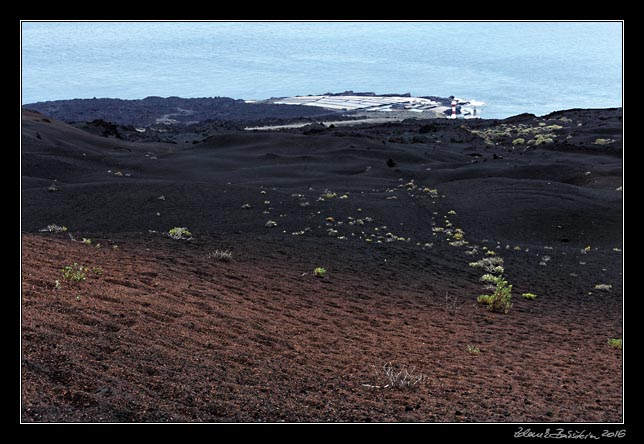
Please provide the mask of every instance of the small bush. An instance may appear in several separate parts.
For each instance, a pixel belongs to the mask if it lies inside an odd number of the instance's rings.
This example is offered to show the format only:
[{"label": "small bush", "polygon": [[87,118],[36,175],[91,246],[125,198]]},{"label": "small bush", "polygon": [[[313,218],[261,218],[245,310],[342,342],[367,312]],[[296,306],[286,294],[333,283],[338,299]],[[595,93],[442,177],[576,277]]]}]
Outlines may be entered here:
[{"label": "small bush", "polygon": [[612,285],[608,284],[596,284],[594,287],[594,289],[604,291],[610,291],[612,287]]},{"label": "small bush", "polygon": [[489,295],[482,295],[477,298],[477,302],[488,306],[489,311],[507,314],[512,306],[511,299],[511,293],[512,285],[509,285],[507,281],[502,276],[498,276],[495,280],[496,287],[493,294]]},{"label": "small bush", "polygon": [[233,256],[232,252],[228,250],[222,251],[224,250],[215,250],[214,252],[210,252],[207,254],[207,258],[219,261],[227,262],[231,260],[232,260]]},{"label": "small bush", "polygon": [[520,145],[525,144],[525,139],[523,138],[516,138],[518,139],[514,139],[512,143],[514,145]]},{"label": "small bush", "polygon": [[46,227],[42,229],[38,230],[41,232],[50,232],[59,233],[68,231],[67,227],[54,224],[51,224]]},{"label": "small bush", "polygon": [[183,239],[187,239],[191,238],[192,235],[190,231],[185,227],[175,227],[171,229],[170,229],[168,233],[171,238],[176,240]]},{"label": "small bush", "polygon": [[469,266],[477,268],[482,268],[485,272],[493,274],[501,274],[504,272],[503,263],[503,259],[499,256],[494,256],[492,257],[487,257],[479,260],[475,262],[470,262]]},{"label": "small bush", "polygon": [[325,190],[323,194],[319,197],[319,199],[326,200],[332,199],[336,197],[337,197],[337,193],[329,191],[330,190]]},{"label": "small bush", "polygon": [[534,300],[538,296],[532,293],[528,292],[526,293],[522,293],[521,297],[522,296],[525,299],[530,300]]},{"label": "small bush", "polygon": [[597,138],[593,143],[593,144],[600,145],[605,145],[616,142],[612,139]]},{"label": "small bush", "polygon": [[319,277],[325,277],[327,270],[321,267],[316,267],[313,272],[314,276]]},{"label": "small bush", "polygon": [[609,339],[608,342],[609,346],[616,349],[622,349],[622,339]]},{"label": "small bush", "polygon": [[85,273],[88,271],[87,267],[84,267],[75,262],[73,265],[69,265],[63,268],[62,271],[63,277],[67,280],[76,282],[80,282],[86,279]]},{"label": "small bush", "polygon": [[424,191],[422,192],[428,194],[432,197],[438,197],[438,191],[437,189],[433,189],[426,187],[424,187],[422,191]]},{"label": "small bush", "polygon": [[410,371],[404,368],[399,370],[390,363],[383,365],[383,371],[389,382],[383,388],[397,388],[399,389],[412,388],[424,380],[424,375],[422,374],[413,375],[414,369],[413,367]]},{"label": "small bush", "polygon": [[539,145],[544,144],[549,144],[554,143],[554,141],[552,137],[548,137],[545,135],[537,135],[537,136],[535,139],[535,144]]}]

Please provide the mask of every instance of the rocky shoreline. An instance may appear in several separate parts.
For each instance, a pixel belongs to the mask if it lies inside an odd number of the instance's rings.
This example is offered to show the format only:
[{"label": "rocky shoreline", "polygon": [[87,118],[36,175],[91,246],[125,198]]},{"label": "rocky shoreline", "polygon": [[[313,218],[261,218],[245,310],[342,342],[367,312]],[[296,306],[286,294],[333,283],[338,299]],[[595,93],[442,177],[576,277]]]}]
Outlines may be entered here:
[{"label": "rocky shoreline", "polygon": [[147,127],[168,124],[189,124],[200,123],[211,120],[228,121],[256,121],[264,119],[292,119],[333,115],[337,113],[317,108],[303,107],[288,105],[278,105],[270,103],[250,103],[243,100],[224,97],[199,98],[161,97],[148,97],[140,100],[129,100],[105,98],[63,100],[25,104],[24,108],[42,113],[53,118],[69,123],[89,122],[99,120],[118,125],[131,125],[137,127]]}]

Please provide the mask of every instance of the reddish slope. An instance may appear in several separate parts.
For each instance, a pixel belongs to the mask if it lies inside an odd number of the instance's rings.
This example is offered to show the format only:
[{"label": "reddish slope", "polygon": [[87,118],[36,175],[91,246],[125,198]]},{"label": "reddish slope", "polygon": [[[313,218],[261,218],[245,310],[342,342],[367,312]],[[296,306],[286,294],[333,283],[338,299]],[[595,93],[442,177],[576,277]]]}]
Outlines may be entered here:
[{"label": "reddish slope", "polygon": [[[449,289],[405,259],[388,266],[357,248],[349,262],[325,240],[314,245],[329,252],[308,254],[297,245],[272,246],[262,241],[251,247],[241,245],[241,239],[226,238],[237,247],[231,263],[208,260],[207,252],[222,245],[218,238],[186,243],[155,237],[121,240],[114,251],[104,239],[99,249],[63,238],[25,235],[23,239],[23,420],[28,421],[590,421],[619,421],[621,417],[621,352],[608,347],[606,338],[619,336],[618,311],[604,309],[611,294],[595,296],[573,307],[559,293],[543,294],[535,301],[516,300],[511,315],[492,314],[473,303],[479,287],[460,278]],[[390,362],[426,376],[414,389],[385,389],[365,386],[387,384],[381,366]],[[60,268],[73,262],[102,269],[100,276],[89,271],[87,280],[76,286],[62,279]],[[445,293],[458,297],[456,315],[446,310]],[[457,275],[450,266],[435,263],[433,273]],[[323,279],[312,277],[312,269],[325,264],[329,274]],[[468,353],[468,344],[480,348],[480,354]],[[53,288],[58,278],[63,288]]]}]

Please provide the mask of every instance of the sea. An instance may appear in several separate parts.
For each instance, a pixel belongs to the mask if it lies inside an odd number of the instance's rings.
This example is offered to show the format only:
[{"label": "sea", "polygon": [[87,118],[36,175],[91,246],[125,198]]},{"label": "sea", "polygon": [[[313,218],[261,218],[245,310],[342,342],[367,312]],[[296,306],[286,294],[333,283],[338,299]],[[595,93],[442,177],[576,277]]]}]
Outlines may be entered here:
[{"label": "sea", "polygon": [[210,97],[220,96],[248,100],[347,91],[385,93],[409,93],[413,96],[451,96],[485,102],[481,117],[502,118],[526,112],[541,115],[561,109],[615,107],[623,106],[623,22],[480,22],[374,21],[364,22],[332,21],[294,22],[290,21],[214,22],[41,22],[23,21],[21,25],[21,85],[22,103],[77,98],[106,98],[139,99],[149,96]]}]

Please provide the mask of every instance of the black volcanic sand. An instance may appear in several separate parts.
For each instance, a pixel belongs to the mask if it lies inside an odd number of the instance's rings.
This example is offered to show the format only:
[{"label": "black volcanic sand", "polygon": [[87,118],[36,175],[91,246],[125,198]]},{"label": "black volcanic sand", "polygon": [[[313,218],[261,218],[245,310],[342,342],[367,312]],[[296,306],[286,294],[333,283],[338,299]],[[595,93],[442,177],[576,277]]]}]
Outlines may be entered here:
[{"label": "black volcanic sand", "polygon": [[[23,421],[381,421],[617,422],[622,420],[622,353],[608,345],[608,338],[622,338],[622,161],[621,110],[605,110],[571,110],[540,117],[525,115],[503,121],[409,121],[393,124],[328,129],[316,127],[277,132],[224,131],[191,144],[138,143],[93,135],[31,111],[23,112],[22,167],[22,352]],[[504,259],[505,276],[513,286],[513,307],[507,315],[492,313],[476,303],[482,270],[467,265],[492,253]],[[426,377],[412,388],[387,388],[382,366],[389,363]],[[102,269],[79,283],[65,281],[60,268],[74,263]],[[193,240],[170,240],[164,233],[174,227],[189,227]],[[233,252],[232,261],[218,261],[207,254],[219,249]],[[65,225],[69,233],[40,233],[47,224]],[[327,268],[324,279],[312,275],[315,267]],[[538,294],[534,301],[522,299],[523,291]],[[457,243],[456,228],[466,243]]]}]

